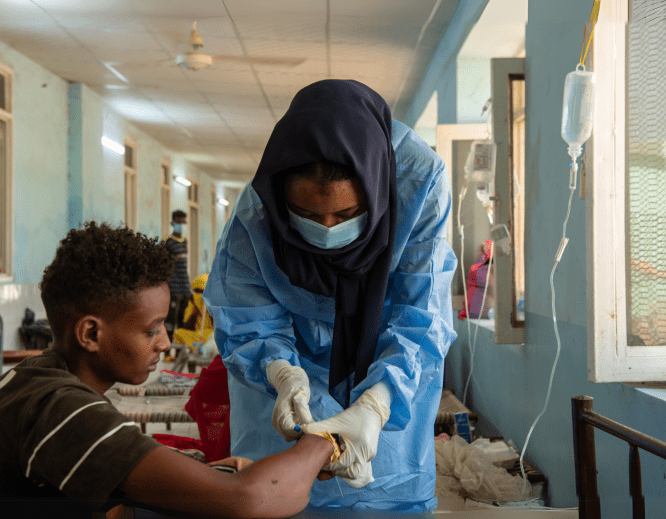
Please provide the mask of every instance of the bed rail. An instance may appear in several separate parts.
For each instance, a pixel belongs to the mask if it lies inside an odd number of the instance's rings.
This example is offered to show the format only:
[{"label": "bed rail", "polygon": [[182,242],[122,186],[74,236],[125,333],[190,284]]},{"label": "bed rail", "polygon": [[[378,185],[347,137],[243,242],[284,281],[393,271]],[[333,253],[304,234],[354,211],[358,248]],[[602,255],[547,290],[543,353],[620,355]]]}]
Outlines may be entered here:
[{"label": "bed rail", "polygon": [[595,427],[629,443],[629,478],[630,492],[632,499],[633,519],[645,519],[645,504],[642,492],[642,483],[639,448],[666,459],[666,442],[661,441],[593,412],[593,398],[588,396],[577,396],[572,398],[572,412],[575,466],[576,490],[579,500],[579,519],[601,519],[600,504],[597,487],[595,443],[594,431]]}]

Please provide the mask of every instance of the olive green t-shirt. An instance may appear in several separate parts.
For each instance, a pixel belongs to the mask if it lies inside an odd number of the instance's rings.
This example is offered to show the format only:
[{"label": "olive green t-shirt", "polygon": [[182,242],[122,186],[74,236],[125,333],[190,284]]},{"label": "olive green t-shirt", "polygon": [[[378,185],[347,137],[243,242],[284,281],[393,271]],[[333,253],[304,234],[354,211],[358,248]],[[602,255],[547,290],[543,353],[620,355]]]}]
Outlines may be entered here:
[{"label": "olive green t-shirt", "polygon": [[142,433],[140,429],[123,415],[106,399],[69,372],[65,358],[48,348],[39,356],[28,358],[0,377],[0,508],[9,503],[42,504],[71,500],[85,503],[86,507],[100,508],[141,459],[159,445],[155,439]]}]

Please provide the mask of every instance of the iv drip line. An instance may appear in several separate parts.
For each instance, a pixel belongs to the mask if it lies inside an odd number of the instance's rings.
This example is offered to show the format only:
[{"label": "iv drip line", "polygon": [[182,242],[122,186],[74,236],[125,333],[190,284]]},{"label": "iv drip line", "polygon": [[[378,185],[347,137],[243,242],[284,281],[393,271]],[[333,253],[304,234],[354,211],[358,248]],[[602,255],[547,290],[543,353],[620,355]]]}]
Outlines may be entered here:
[{"label": "iv drip line", "polygon": [[[481,320],[485,306],[486,296],[489,284],[487,279],[484,290],[479,316],[476,321],[476,326],[473,340],[470,346],[470,369],[464,390],[462,403],[465,405],[466,397],[468,389],[472,376],[474,364],[474,357],[476,342],[479,326],[479,321]],[[491,243],[491,247],[487,277],[489,277],[492,266],[494,251],[494,244]],[[470,322],[469,311],[467,316],[468,330],[468,341],[469,339],[469,324]]]},{"label": "iv drip line", "polygon": [[[467,392],[473,371],[474,363],[473,363],[479,324],[482,317],[485,306],[486,296],[489,284],[488,279],[492,265],[494,250],[494,244],[491,245],[491,251],[486,282],[484,290],[480,312],[475,324],[476,326],[474,336],[472,339],[471,328],[470,308],[467,294],[464,264],[464,227],[461,223],[461,211],[462,203],[467,191],[469,180],[466,174],[464,183],[459,194],[457,213],[457,218],[461,245],[460,264],[464,296],[464,307],[466,310],[466,320],[470,353],[470,368],[464,390],[462,402],[465,406]],[[492,112],[488,112],[487,129],[487,139],[491,141],[492,133]],[[492,102],[492,98],[489,98],[483,107],[481,115],[490,109]],[[473,143],[470,153],[474,153]]]},{"label": "iv drip line", "polygon": [[546,397],[544,405],[541,411],[533,423],[529,431],[520,456],[520,462],[521,474],[523,478],[523,485],[520,497],[524,498],[527,480],[525,475],[523,459],[532,433],[542,415],[544,414],[548,405],[551,393],[554,375],[560,355],[561,347],[561,342],[557,323],[555,301],[554,274],[568,241],[566,237],[566,228],[570,214],[573,195],[576,188],[576,180],[578,167],[575,158],[570,169],[570,182],[569,186],[570,192],[567,211],[563,226],[562,238],[556,254],[555,262],[550,275],[551,299],[554,330],[556,337],[557,347],[555,359],[552,368]]}]

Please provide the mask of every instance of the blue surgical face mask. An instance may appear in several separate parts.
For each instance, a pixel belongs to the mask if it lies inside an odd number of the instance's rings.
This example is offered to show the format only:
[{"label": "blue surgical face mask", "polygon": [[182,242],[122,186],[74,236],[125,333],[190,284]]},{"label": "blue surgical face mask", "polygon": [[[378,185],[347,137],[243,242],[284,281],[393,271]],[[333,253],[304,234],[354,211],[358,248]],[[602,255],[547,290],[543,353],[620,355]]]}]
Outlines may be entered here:
[{"label": "blue surgical face mask", "polygon": [[296,214],[289,210],[291,226],[298,231],[306,242],[319,248],[324,249],[336,249],[344,247],[359,237],[365,226],[367,219],[367,211],[356,217],[336,225],[330,228]]},{"label": "blue surgical face mask", "polygon": [[181,223],[173,223],[173,229],[174,233],[184,235],[185,231],[185,224]]}]

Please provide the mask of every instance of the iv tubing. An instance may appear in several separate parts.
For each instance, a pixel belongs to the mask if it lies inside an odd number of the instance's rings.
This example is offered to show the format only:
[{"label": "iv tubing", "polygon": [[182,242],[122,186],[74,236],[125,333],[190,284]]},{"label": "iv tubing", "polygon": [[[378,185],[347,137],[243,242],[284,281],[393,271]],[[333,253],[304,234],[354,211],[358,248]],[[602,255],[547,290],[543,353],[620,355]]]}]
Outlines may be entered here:
[{"label": "iv tubing", "polygon": [[570,214],[572,199],[576,186],[576,181],[577,165],[574,158],[570,171],[570,193],[566,217],[564,221],[562,238],[558,252],[550,277],[550,282],[552,298],[552,311],[554,328],[557,344],[557,349],[555,358],[551,372],[549,384],[545,401],[543,408],[536,418],[529,431],[520,456],[520,462],[521,474],[523,478],[523,485],[520,497],[524,497],[527,481],[524,470],[523,459],[532,433],[536,425],[548,406],[555,372],[561,349],[561,343],[557,323],[555,301],[554,274],[567,241],[566,236],[566,227]]},{"label": "iv tubing", "polygon": [[[488,278],[489,278],[493,260],[494,248],[494,244],[491,244],[491,248],[489,261],[488,272],[486,283],[484,290],[480,312],[475,324],[476,326],[473,340],[470,344],[470,369],[464,391],[463,396],[463,405],[465,405],[466,397],[470,381],[471,381],[474,364],[473,362],[477,336],[479,327],[479,322],[481,319],[485,305],[486,296],[489,284]],[[467,311],[468,339],[469,341],[469,332],[470,320],[469,311]]]},{"label": "iv tubing", "polygon": [[[468,308],[469,308],[467,295],[465,274],[464,265],[464,227],[460,223],[460,214],[462,202],[467,190],[467,183],[465,183],[459,195],[458,210],[458,226],[461,243],[460,265],[463,288],[464,296],[464,306],[467,315],[466,324],[467,322],[468,339],[470,347],[470,353],[471,359],[473,359],[474,347],[471,342],[471,329]],[[465,396],[463,396],[463,406],[465,403]],[[470,379],[471,377],[471,368],[470,370]],[[472,363],[470,367],[474,367]]]}]

